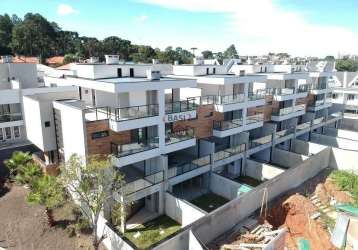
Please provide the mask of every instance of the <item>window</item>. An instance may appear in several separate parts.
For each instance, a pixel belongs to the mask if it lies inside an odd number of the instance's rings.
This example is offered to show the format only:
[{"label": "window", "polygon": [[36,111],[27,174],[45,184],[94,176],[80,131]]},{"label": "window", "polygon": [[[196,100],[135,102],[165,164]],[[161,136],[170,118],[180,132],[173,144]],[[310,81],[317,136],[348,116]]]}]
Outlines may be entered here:
[{"label": "window", "polygon": [[216,68],[213,68],[213,74],[216,74]]},{"label": "window", "polygon": [[347,99],[350,100],[354,100],[355,99],[355,95],[353,94],[348,94],[348,95]]},{"label": "window", "polygon": [[5,139],[11,139],[12,138],[11,133],[11,128],[10,127],[6,127],[5,130]]},{"label": "window", "polygon": [[88,94],[89,92],[87,88],[85,91],[85,94]]},{"label": "window", "polygon": [[130,68],[130,77],[134,77],[134,68]]},{"label": "window", "polygon": [[109,136],[109,132],[108,130],[106,131],[101,131],[92,133],[92,139],[98,139],[102,138],[107,137]]},{"label": "window", "polygon": [[206,114],[205,117],[205,118],[212,117],[213,116],[213,112],[210,112]]},{"label": "window", "polygon": [[206,68],[206,75],[209,75],[209,68]]},{"label": "window", "polygon": [[14,134],[14,138],[19,138],[20,136],[20,128],[18,126],[14,126],[13,129]]},{"label": "window", "polygon": [[4,140],[4,136],[2,128],[0,128],[0,141],[3,141]]},{"label": "window", "polygon": [[333,92],[332,98],[334,99],[338,99],[338,94],[334,93]]},{"label": "window", "polygon": [[51,126],[50,121],[45,121],[44,123],[45,127],[50,127]]}]

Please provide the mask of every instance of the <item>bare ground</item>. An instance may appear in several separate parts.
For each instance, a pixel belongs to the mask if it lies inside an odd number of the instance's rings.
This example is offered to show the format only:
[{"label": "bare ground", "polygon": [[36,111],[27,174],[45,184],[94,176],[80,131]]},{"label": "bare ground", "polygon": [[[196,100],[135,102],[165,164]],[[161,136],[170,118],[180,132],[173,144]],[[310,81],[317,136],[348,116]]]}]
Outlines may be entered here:
[{"label": "bare ground", "polygon": [[68,232],[65,228],[71,221],[70,216],[59,209],[54,212],[55,216],[55,220],[59,222],[57,226],[49,227],[46,219],[44,207],[37,205],[30,205],[25,201],[28,190],[21,186],[13,185],[10,188],[8,184],[1,189],[6,191],[0,192],[0,247],[7,249],[26,250],[41,249],[64,249],[68,250],[75,249],[91,249],[91,240],[89,235],[82,235],[70,237]]}]

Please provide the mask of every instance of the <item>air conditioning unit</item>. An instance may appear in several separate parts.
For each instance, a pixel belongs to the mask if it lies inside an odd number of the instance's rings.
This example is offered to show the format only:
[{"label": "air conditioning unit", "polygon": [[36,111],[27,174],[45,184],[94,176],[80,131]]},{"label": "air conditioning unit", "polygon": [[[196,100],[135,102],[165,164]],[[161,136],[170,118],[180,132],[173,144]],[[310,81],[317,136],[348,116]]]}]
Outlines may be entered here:
[{"label": "air conditioning unit", "polygon": [[160,72],[160,71],[147,70],[146,72],[147,78],[147,79],[152,80],[160,80],[161,75]]},{"label": "air conditioning unit", "polygon": [[239,76],[245,76],[246,72],[245,74],[245,70],[240,70],[239,72]]}]

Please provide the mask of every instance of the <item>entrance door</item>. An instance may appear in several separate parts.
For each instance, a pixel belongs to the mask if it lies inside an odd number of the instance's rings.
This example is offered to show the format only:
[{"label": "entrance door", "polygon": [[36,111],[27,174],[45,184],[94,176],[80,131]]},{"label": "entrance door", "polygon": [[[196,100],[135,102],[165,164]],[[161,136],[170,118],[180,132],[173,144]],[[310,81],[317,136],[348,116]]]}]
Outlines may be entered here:
[{"label": "entrance door", "polygon": [[134,77],[134,68],[130,68],[130,77]]},{"label": "entrance door", "polygon": [[118,68],[117,71],[117,77],[120,78],[122,77],[122,68]]}]

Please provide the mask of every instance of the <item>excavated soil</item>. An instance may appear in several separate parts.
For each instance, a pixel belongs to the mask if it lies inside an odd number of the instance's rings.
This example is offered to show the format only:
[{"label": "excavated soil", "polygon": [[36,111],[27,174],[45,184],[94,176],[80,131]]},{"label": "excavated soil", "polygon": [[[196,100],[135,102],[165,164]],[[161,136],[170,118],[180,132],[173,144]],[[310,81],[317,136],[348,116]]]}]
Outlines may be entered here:
[{"label": "excavated soil", "polygon": [[276,203],[277,205],[272,208],[269,214],[268,220],[274,227],[281,228],[286,227],[289,232],[286,237],[286,247],[289,249],[297,249],[299,239],[303,238],[309,241],[312,249],[319,250],[327,250],[336,249],[330,242],[330,236],[329,234],[318,221],[311,219],[310,216],[317,212],[317,208],[312,204],[310,200],[303,196],[298,194],[294,194],[282,202]]}]

